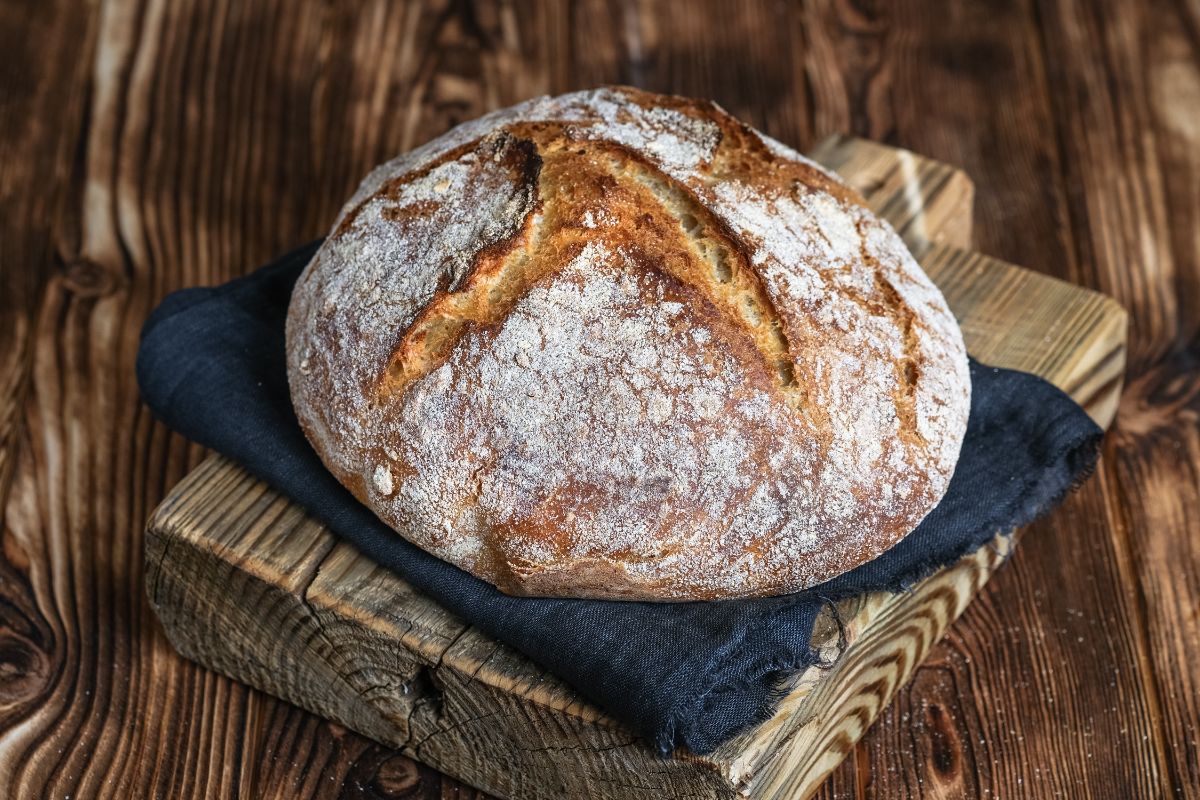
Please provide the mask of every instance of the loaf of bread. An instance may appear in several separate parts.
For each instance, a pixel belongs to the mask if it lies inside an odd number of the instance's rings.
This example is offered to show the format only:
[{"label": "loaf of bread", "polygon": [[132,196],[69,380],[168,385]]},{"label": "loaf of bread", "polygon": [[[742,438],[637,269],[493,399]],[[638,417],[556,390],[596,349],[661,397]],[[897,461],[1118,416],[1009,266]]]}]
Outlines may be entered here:
[{"label": "loaf of bread", "polygon": [[329,470],[386,523],[414,544],[512,594],[671,601],[776,595],[813,586],[878,556],[912,530],[944,496],[968,421],[970,383],[962,335],[946,304],[894,231],[835,176],[708,102],[605,88],[527,102],[488,114],[378,168],[362,183],[294,289],[287,324],[287,366],[294,406],[303,429]]}]

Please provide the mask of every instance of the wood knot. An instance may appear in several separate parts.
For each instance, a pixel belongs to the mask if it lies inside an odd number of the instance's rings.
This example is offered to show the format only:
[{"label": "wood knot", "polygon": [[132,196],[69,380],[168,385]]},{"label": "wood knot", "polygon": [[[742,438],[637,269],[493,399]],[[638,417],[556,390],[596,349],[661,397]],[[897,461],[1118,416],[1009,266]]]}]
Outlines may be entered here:
[{"label": "wood knot", "polygon": [[950,715],[938,703],[930,703],[926,709],[926,717],[930,738],[931,751],[930,758],[934,770],[941,778],[952,779],[957,777],[961,768],[961,747]]},{"label": "wood knot", "polygon": [[386,800],[407,797],[416,795],[421,783],[420,772],[415,762],[401,755],[397,754],[382,761],[378,766],[368,788],[371,796]]},{"label": "wood knot", "polygon": [[84,257],[72,261],[64,265],[61,271],[64,287],[68,292],[83,298],[93,298],[108,295],[118,288],[120,281],[116,273],[91,259]]},{"label": "wood knot", "polygon": [[30,641],[10,631],[0,631],[0,707],[11,707],[33,700],[41,694],[47,685],[49,674],[45,654]]},{"label": "wood knot", "polygon": [[340,796],[341,800],[398,800],[402,798],[417,798],[429,796],[430,784],[437,785],[440,781],[440,776],[432,770],[424,767],[395,750],[379,745],[373,745],[366,748],[352,764],[344,779]]}]

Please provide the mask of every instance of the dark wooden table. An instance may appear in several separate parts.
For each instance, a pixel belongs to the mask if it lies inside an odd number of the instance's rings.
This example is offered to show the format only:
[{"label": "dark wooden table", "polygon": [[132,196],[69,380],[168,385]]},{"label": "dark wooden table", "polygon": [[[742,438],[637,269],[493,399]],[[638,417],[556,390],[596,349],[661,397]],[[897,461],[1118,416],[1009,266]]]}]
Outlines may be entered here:
[{"label": "dark wooden table", "polygon": [[714,98],[732,112],[801,149],[835,130],[873,138],[964,166],[977,182],[977,248],[987,253],[1109,293],[1132,312],[1127,389],[1099,469],[1087,485],[1026,536],[1016,557],[987,587],[822,791],[831,797],[1200,797],[1200,100],[1200,6],[1195,2],[981,2],[971,5],[910,2],[437,2],[2,0],[0,4],[0,595],[0,797],[322,798],[473,797],[476,793],[350,732],[185,662],[171,651],[147,606],[142,585],[142,529],[151,508],[204,453],[155,421],[139,400],[133,372],[139,324],[166,291],[224,281],[323,231],[369,167],[493,106],[609,81]]}]

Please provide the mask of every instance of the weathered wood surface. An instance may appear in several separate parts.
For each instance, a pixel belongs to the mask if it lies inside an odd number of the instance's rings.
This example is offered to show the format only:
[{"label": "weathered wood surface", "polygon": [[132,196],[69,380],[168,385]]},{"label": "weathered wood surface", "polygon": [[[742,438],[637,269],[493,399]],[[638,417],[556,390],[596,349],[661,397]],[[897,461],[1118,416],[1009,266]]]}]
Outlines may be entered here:
[{"label": "weathered wood surface", "polygon": [[[528,660],[490,640],[354,551],[233,464],[213,456],[172,491],[149,523],[146,547],[148,593],[171,641],[184,655],[390,745],[470,783],[507,797],[653,798],[671,796],[791,798],[807,795],[848,754],[889,698],[999,564],[1010,543],[1000,542],[929,579],[906,596],[883,594],[842,602],[846,650],[833,670],[813,668],[796,677],[774,717],[704,757],[681,753],[669,761]],[[946,295],[972,352],[988,362],[1038,373],[1070,392],[1104,426],[1112,420],[1124,366],[1126,317],[1116,303],[1101,295],[946,244],[969,242],[972,186],[965,174],[911,153],[845,137],[833,137],[815,148],[814,158],[841,172],[904,237]],[[829,623],[817,643],[833,655],[839,645],[837,628]]]},{"label": "weathered wood surface", "polygon": [[1095,3],[1020,0],[1010,3],[688,2],[329,2],[322,0],[199,3],[192,0],[8,0],[0,4],[0,445],[0,797],[466,797],[428,769],[292,707],[186,663],[170,650],[142,598],[142,525],[163,494],[204,456],[150,419],[133,390],[132,360],[139,323],[165,291],[225,280],[320,232],[366,168],[454,122],[532,94],[614,81],[707,96],[801,150],[837,130],[883,140],[965,167],[977,183],[975,239],[980,251],[1111,294],[1132,313],[1126,388],[1097,476],[1057,513],[1028,532],[1013,560],[991,581],[818,794],[822,797],[1200,797],[1200,692],[1194,667],[1200,655],[1200,222],[1200,10],[1183,2]]}]

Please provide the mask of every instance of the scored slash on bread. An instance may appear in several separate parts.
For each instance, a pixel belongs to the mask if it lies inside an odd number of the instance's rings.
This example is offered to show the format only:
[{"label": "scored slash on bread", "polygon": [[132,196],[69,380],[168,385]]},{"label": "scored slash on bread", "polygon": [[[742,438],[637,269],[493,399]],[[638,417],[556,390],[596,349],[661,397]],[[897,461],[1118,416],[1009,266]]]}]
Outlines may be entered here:
[{"label": "scored slash on bread", "polygon": [[288,319],[288,374],[297,416],[327,468],[383,520],[415,544],[514,594],[657,600],[709,599],[780,594],[812,586],[869,560],[909,533],[942,498],[966,427],[970,390],[962,336],[943,299],[893,231],[835,176],[707,103],[613,88],[533,100],[470,122],[372,172],[349,203],[295,288]]}]

